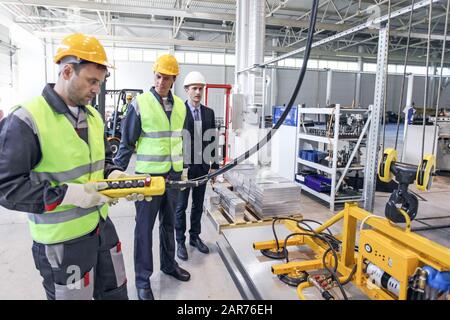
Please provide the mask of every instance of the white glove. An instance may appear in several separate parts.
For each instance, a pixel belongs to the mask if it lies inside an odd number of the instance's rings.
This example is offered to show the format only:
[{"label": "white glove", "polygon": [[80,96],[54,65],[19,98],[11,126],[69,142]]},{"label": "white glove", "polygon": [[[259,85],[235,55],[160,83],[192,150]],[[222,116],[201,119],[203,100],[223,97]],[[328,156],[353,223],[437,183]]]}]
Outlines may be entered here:
[{"label": "white glove", "polygon": [[188,168],[184,168],[182,172],[181,179],[181,181],[187,181],[188,179]]},{"label": "white glove", "polygon": [[145,196],[142,194],[136,193],[132,193],[132,194],[125,196],[126,200],[131,201],[142,201],[144,200],[148,202],[152,201],[152,197],[150,196]]},{"label": "white glove", "polygon": [[125,178],[129,176],[131,176],[125,172],[118,170],[114,170],[108,175],[107,179],[116,179]]},{"label": "white glove", "polygon": [[[187,181],[188,179],[188,168],[184,168],[182,171],[181,177],[181,181]],[[185,190],[187,188],[180,188],[181,191]]]},{"label": "white glove", "polygon": [[91,182],[84,184],[79,184],[67,183],[68,188],[61,204],[62,205],[72,205],[83,208],[90,208],[96,206],[102,205],[106,203],[114,203],[115,199],[105,196],[97,191],[102,190],[108,188],[108,184],[105,182]]}]

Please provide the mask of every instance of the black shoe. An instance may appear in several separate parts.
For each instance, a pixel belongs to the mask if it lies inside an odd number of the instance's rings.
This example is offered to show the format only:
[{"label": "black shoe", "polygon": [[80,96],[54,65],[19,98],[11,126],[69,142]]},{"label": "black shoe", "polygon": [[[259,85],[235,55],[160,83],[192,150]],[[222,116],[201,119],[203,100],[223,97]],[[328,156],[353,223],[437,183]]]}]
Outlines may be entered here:
[{"label": "black shoe", "polygon": [[178,280],[183,281],[189,281],[190,277],[190,273],[187,271],[178,266],[176,266],[174,270],[171,272],[167,272],[163,271],[164,273],[169,275],[172,276]]},{"label": "black shoe", "polygon": [[151,288],[146,289],[142,288],[137,288],[137,293],[139,301],[140,300],[154,300],[154,297]]},{"label": "black shoe", "polygon": [[204,244],[202,240],[198,237],[199,238],[191,239],[190,240],[190,245],[196,247],[201,253],[208,254],[209,252],[209,248]]},{"label": "black shoe", "polygon": [[177,254],[178,258],[179,258],[185,261],[188,260],[188,255],[186,247],[183,241],[182,243],[178,243],[177,248]]}]

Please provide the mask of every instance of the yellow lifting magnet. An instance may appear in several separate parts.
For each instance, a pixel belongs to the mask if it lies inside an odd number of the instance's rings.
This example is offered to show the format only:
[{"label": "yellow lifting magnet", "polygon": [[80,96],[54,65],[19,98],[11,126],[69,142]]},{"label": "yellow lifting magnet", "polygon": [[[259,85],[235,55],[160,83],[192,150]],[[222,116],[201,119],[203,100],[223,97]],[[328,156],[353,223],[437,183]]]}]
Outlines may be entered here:
[{"label": "yellow lifting magnet", "polygon": [[418,168],[416,176],[416,185],[417,189],[424,191],[428,191],[431,187],[433,176],[434,168],[436,160],[434,155],[433,155],[427,154],[429,155],[425,155],[421,163],[418,167]]},{"label": "yellow lifting magnet", "polygon": [[391,171],[391,166],[393,162],[397,162],[397,153],[396,149],[388,148],[384,150],[382,158],[379,162],[378,173],[379,177],[382,182],[388,183],[393,179],[393,175]]},{"label": "yellow lifting magnet", "polygon": [[124,178],[112,179],[108,179],[98,180],[94,182],[106,182],[109,187],[98,192],[102,193],[102,194],[112,198],[123,198],[134,193],[141,194],[145,196],[159,196],[165,194],[165,181],[164,177],[152,177],[148,175],[146,176],[129,176]]}]

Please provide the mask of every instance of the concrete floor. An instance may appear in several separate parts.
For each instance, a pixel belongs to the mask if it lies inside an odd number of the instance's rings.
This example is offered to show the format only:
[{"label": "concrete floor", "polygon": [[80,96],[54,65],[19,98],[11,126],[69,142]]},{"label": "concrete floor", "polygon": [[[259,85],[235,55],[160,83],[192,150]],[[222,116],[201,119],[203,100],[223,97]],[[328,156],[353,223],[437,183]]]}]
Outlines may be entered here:
[{"label": "concrete floor", "polygon": [[[166,275],[159,271],[159,243],[157,222],[155,226],[154,239],[154,251],[155,271],[151,279],[153,291],[156,299],[181,299],[185,300],[208,299],[242,299],[219,255],[215,243],[219,236],[208,219],[204,215],[202,227],[202,237],[212,250],[207,256],[188,246],[189,260],[179,264],[190,272],[193,278],[188,282],[180,282]],[[7,299],[46,299],[45,294],[41,285],[41,277],[35,268],[31,253],[31,239],[28,229],[26,215],[22,213],[10,211],[0,207],[0,300]],[[122,199],[119,204],[110,208],[110,216],[114,223],[122,243],[128,280],[129,299],[137,299],[134,283],[133,248],[134,217],[135,213],[134,205]],[[412,186],[412,190],[418,193],[423,199],[419,204],[419,213],[417,218],[432,217],[448,217],[443,219],[426,220],[430,225],[441,224],[450,224],[450,207],[447,202],[450,197],[450,177],[437,177],[430,193],[419,192]],[[333,215],[327,207],[306,195],[302,194],[301,202],[303,217],[324,221]],[[445,246],[450,247],[450,229],[419,232],[424,236]],[[389,195],[382,193],[377,193],[375,203],[375,214],[384,215],[384,206]],[[424,226],[422,222],[414,222],[413,226]],[[252,239],[242,239],[250,244]],[[130,173],[135,166],[131,162]]]}]

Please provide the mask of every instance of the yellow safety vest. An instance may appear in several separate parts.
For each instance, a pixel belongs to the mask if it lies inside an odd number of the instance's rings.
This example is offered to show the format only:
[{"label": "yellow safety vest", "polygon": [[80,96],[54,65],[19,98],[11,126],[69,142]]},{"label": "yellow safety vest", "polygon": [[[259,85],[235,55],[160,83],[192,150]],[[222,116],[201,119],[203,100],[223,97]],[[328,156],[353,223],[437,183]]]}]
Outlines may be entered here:
[{"label": "yellow safety vest", "polygon": [[183,101],[178,97],[174,95],[174,103],[170,118],[170,122],[160,103],[152,93],[148,92],[143,94],[138,95],[136,99],[139,107],[141,120],[141,127],[142,133],[138,141],[136,168],[136,172],[140,173],[159,174],[163,174],[169,172],[172,167],[175,172],[183,171],[183,151],[182,132],[186,115],[186,108]]},{"label": "yellow safety vest", "polygon": [[[105,149],[104,140],[104,126],[100,114],[92,106],[86,106],[92,115],[87,114],[88,134],[89,145],[84,142],[78,135],[73,126],[64,114],[57,113],[51,108],[43,97],[39,96],[24,104],[22,106],[28,113],[36,128],[42,154],[42,158],[38,165],[31,170],[30,179],[37,182],[49,181],[54,187],[65,183],[83,183],[104,178]],[[33,239],[38,243],[49,244],[59,243],[80,237],[94,230],[98,224],[100,216],[105,220],[108,214],[108,209],[107,205],[84,209],[70,205],[59,205],[54,210],[40,214],[28,214],[30,231]]]}]

